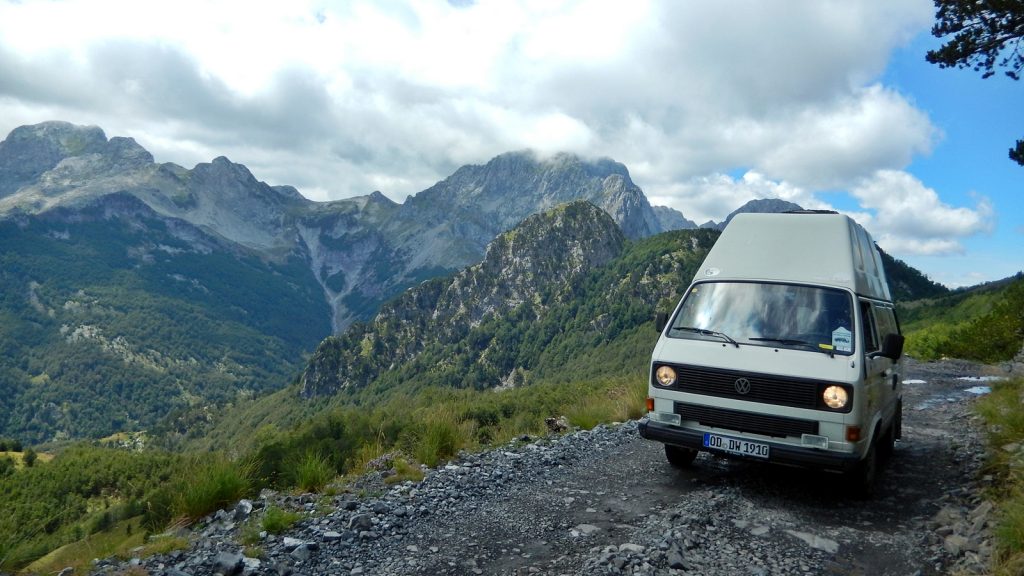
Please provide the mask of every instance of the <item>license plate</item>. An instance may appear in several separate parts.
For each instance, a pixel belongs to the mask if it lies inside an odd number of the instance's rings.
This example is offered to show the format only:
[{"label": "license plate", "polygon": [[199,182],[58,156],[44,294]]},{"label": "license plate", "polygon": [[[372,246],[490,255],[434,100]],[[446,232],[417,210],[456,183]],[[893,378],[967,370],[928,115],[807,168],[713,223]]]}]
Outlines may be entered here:
[{"label": "license plate", "polygon": [[767,459],[769,456],[769,445],[767,444],[738,439],[709,433],[705,433],[703,437],[703,446],[707,448],[715,449],[733,454]]}]

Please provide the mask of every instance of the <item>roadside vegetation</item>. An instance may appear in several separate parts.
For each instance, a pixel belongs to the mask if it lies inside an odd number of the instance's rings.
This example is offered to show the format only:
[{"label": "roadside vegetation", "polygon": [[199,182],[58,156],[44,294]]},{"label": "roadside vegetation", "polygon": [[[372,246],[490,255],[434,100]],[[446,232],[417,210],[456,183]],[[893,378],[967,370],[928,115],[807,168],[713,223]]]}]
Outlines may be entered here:
[{"label": "roadside vegetation", "polygon": [[1024,377],[995,383],[991,394],[979,399],[975,409],[985,422],[988,445],[987,473],[994,474],[998,479],[989,495],[998,511],[998,524],[996,530],[996,549],[995,562],[992,568],[994,576],[1010,576],[1024,573]]},{"label": "roadside vegetation", "polygon": [[[349,406],[328,411],[289,431],[263,432],[260,445],[241,457],[230,458],[218,452],[194,456],[149,450],[141,452],[83,444],[65,448],[51,462],[0,472],[0,494],[6,513],[0,516],[0,571],[27,569],[38,573],[55,572],[72,565],[84,573],[93,558],[120,555],[125,557],[136,547],[181,546],[186,543],[160,535],[169,527],[184,525],[268,487],[284,491],[311,492],[344,489],[344,476],[363,473],[384,457],[391,482],[422,479],[421,464],[433,466],[455,457],[460,450],[478,450],[514,441],[524,435],[546,434],[545,418],[565,414],[572,425],[588,428],[600,423],[635,418],[642,414],[644,391],[642,373],[628,379],[582,380],[570,383],[546,383],[499,392],[432,388],[414,396],[397,396],[377,407]],[[262,530],[282,530],[300,518],[282,510],[273,510],[263,520]]]},{"label": "roadside vegetation", "polygon": [[1024,337],[1024,274],[1019,273],[1012,278],[966,290],[957,291],[942,297],[925,299],[899,304],[900,319],[907,337],[906,352],[920,360],[934,360],[944,357],[964,359],[988,363],[1008,361],[1020,351]]}]

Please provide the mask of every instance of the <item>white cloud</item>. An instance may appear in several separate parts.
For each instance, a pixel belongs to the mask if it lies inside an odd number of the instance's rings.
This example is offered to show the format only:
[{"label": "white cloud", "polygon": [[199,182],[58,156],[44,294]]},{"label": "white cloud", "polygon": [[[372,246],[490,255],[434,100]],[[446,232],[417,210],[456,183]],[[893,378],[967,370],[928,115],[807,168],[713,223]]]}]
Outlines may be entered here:
[{"label": "white cloud", "polygon": [[[867,228],[881,247],[892,254],[937,256],[964,253],[962,240],[980,234],[991,232],[995,223],[994,209],[987,198],[979,197],[973,208],[951,206],[941,200],[935,190],[927,187],[910,173],[893,170],[880,170],[862,179],[851,190],[848,196],[857,202],[859,210],[838,210],[850,216]],[[661,189],[650,195],[652,203],[674,207],[699,224],[710,220],[721,221],[728,213],[751,199],[777,198],[789,201],[810,209],[837,209],[822,198],[822,194],[782,181],[772,180],[757,172],[750,171],[737,179],[721,174],[698,178]],[[832,192],[828,195],[839,203],[846,197],[845,193]]]},{"label": "white cloud", "polygon": [[688,218],[700,224],[709,220],[722,221],[728,214],[748,201],[756,199],[777,198],[798,204],[806,209],[831,209],[830,205],[820,200],[808,191],[785,182],[773,181],[756,172],[750,171],[736,179],[724,174],[716,174],[691,179],[685,182],[671,185],[648,192],[652,204],[669,206],[681,211]]},{"label": "white cloud", "polygon": [[914,176],[903,171],[881,170],[850,190],[862,207],[873,212],[875,217],[864,223],[881,247],[891,253],[930,255],[958,253],[963,251],[961,239],[978,234],[990,232],[994,226],[994,209],[986,197],[979,197],[974,208],[954,207],[942,202],[935,190],[927,187]]},{"label": "white cloud", "polygon": [[915,156],[927,154],[942,134],[909,98],[878,81],[894,48],[928,27],[933,16],[931,2],[843,1],[705,3],[496,0],[461,6],[425,0],[332,2],[323,0],[255,5],[241,1],[145,3],[122,0],[0,3],[0,131],[52,118],[102,126],[109,135],[132,135],[159,159],[189,166],[224,154],[273,184],[291,184],[318,200],[380,191],[398,200],[428,187],[464,163],[479,163],[508,150],[568,151],[622,161],[655,203],[672,205],[694,221],[719,220],[742,203],[755,198],[782,198],[809,208],[829,208],[823,190],[849,189],[862,208],[858,213],[886,249],[917,255],[960,251],[960,239],[991,229],[993,209],[983,197],[974,208],[953,208],[904,170]]},{"label": "white cloud", "polygon": [[908,165],[914,156],[929,153],[937,132],[924,113],[916,109],[900,95],[877,84],[854,92],[833,103],[802,109],[793,117],[780,117],[767,127],[768,141],[762,147],[755,164],[772,177],[820,189],[847,185],[870,171],[883,168],[900,169]]},{"label": "white cloud", "polygon": [[[192,165],[200,148],[248,164],[258,175],[341,196],[365,193],[370,181],[361,174],[390,174],[395,189],[381,190],[400,200],[428,175],[436,181],[460,164],[483,161],[510,149],[564,150],[614,158],[631,167],[642,187],[660,189],[712,174],[748,169],[799,186],[838,185],[882,168],[903,168],[912,156],[928,150],[935,134],[926,116],[896,92],[873,84],[894,48],[928,25],[932,17],[929,1],[896,2],[711,3],[500,0],[459,7],[433,0],[332,2],[324,0],[253,5],[242,1],[136,3],[129,0],[0,3],[0,59],[9,78],[0,80],[0,113],[19,105],[38,114],[0,115],[0,131],[47,119],[59,108],[66,120],[100,125],[111,133],[164,144],[157,158]],[[291,170],[260,159],[308,155]]]}]

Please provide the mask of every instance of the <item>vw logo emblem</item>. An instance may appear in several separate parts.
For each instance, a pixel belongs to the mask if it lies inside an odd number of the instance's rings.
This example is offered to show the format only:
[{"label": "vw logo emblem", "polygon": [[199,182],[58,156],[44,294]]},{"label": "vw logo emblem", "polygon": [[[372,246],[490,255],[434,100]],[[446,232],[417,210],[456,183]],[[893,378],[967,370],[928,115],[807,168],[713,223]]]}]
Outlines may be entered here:
[{"label": "vw logo emblem", "polygon": [[751,385],[750,381],[746,378],[741,377],[735,380],[734,387],[738,394],[745,395],[749,393],[751,389]]}]

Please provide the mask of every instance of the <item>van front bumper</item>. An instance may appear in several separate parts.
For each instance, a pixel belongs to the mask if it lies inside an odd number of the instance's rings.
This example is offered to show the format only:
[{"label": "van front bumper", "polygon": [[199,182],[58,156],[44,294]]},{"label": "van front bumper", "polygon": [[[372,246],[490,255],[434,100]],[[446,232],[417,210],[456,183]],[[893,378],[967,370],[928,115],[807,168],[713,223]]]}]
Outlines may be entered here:
[{"label": "van front bumper", "polygon": [[[862,461],[857,454],[831,452],[820,449],[800,447],[770,442],[766,442],[770,447],[770,454],[766,462],[845,472],[853,471]],[[762,458],[740,456],[722,451],[708,448],[703,445],[704,432],[682,428],[644,418],[638,424],[640,436],[646,439],[734,458],[765,462]],[[730,435],[726,431],[723,435]]]}]

